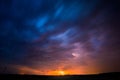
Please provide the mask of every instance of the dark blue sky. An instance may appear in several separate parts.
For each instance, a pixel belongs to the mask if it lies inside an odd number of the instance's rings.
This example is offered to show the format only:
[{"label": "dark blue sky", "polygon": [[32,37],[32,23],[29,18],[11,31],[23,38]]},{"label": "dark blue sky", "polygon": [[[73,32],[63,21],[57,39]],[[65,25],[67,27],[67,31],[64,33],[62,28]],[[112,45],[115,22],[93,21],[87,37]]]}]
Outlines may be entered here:
[{"label": "dark blue sky", "polygon": [[120,62],[119,64],[120,58],[120,45],[119,34],[120,17],[119,2],[116,0],[111,0],[107,1],[101,0],[0,0],[0,69],[0,73],[8,73],[31,74],[50,74],[52,71],[61,70],[68,72],[68,73],[79,74],[95,73],[115,71],[120,71]]}]

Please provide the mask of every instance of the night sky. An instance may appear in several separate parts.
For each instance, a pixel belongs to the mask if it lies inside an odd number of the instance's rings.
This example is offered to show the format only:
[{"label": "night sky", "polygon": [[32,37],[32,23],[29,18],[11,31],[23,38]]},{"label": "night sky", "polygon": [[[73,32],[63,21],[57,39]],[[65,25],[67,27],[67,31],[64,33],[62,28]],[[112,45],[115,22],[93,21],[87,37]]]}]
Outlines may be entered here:
[{"label": "night sky", "polygon": [[120,71],[120,14],[120,8],[119,0],[0,0],[0,72],[1,74],[5,73],[10,74],[30,74],[45,75],[49,75],[60,74],[56,71],[63,71],[67,74],[90,74],[108,72],[115,72]]}]

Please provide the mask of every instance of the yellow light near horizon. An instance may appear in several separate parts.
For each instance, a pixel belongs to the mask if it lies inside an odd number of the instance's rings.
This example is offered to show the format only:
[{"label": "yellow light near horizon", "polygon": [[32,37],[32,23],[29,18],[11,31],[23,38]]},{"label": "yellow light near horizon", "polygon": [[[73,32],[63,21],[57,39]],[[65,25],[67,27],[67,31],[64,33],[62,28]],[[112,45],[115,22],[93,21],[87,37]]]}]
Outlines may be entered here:
[{"label": "yellow light near horizon", "polygon": [[61,75],[65,75],[65,73],[66,72],[62,71],[57,72]]},{"label": "yellow light near horizon", "polygon": [[63,75],[61,76],[68,74],[64,71],[60,70],[55,70],[57,71],[52,71],[47,74],[50,75],[59,75],[57,76],[61,75]]}]

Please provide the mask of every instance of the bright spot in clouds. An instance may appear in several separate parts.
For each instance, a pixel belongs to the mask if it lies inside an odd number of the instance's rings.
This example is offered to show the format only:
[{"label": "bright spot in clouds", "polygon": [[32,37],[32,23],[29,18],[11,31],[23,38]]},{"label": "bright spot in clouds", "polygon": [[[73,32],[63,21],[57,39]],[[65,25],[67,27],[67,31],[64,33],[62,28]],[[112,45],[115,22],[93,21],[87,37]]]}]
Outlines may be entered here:
[{"label": "bright spot in clouds", "polygon": [[77,58],[81,55],[77,53],[72,53],[72,57],[73,55],[76,59]]}]

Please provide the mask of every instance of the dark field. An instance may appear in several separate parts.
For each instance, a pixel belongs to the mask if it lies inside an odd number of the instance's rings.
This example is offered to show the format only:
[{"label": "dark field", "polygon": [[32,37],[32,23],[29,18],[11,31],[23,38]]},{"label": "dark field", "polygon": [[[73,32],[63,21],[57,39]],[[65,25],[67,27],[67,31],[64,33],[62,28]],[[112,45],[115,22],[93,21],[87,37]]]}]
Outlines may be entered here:
[{"label": "dark field", "polygon": [[58,76],[51,76],[39,75],[41,76],[33,75],[24,75],[10,74],[1,74],[0,76],[0,80],[120,80],[120,72],[116,72],[118,73],[106,73],[102,74],[90,75],[72,75]]}]

